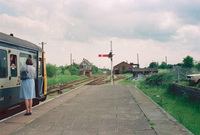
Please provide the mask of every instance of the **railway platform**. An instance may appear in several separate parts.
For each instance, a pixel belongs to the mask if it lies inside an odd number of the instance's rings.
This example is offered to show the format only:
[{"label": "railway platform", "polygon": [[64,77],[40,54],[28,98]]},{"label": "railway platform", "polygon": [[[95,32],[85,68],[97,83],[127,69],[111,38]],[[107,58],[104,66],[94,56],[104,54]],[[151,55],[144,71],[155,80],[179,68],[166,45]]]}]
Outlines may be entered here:
[{"label": "railway platform", "polygon": [[33,112],[31,116],[23,116],[24,112],[7,119],[0,122],[0,135],[38,135],[36,134],[45,135],[188,135],[193,134],[179,123],[139,90],[132,85],[116,85],[112,86],[108,85],[87,85],[75,89],[67,93],[65,93],[50,100],[44,102],[37,106],[33,108]]}]

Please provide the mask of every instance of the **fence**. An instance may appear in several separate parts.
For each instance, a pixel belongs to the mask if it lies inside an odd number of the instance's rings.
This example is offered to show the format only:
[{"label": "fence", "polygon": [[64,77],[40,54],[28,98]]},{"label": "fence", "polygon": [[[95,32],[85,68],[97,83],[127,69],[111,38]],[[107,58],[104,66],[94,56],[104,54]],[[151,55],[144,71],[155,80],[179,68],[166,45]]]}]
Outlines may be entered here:
[{"label": "fence", "polygon": [[187,75],[192,74],[200,74],[200,71],[196,70],[198,69],[192,68],[183,68],[179,66],[174,66],[173,69],[170,70],[171,76],[171,80],[172,82],[176,82],[176,83],[181,81],[185,81],[187,76]]}]

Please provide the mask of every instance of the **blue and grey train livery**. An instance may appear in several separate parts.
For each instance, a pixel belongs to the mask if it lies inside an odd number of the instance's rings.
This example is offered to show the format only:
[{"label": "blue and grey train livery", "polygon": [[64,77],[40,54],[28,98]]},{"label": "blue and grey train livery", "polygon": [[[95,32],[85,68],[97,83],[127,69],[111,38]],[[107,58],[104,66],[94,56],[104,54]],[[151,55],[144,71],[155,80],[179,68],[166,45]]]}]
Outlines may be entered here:
[{"label": "blue and grey train livery", "polygon": [[36,68],[35,81],[35,87],[36,97],[34,100],[34,104],[38,104],[40,100],[45,100],[46,98],[47,90],[47,86],[46,67],[45,54],[42,48],[34,44],[24,40],[17,38],[12,35],[8,35],[0,32],[0,112],[1,112],[15,108],[24,105],[24,99],[19,98],[20,92],[21,81],[20,78],[20,71],[22,67],[22,66],[26,65],[26,62],[27,58],[32,58],[33,62],[33,66]]}]

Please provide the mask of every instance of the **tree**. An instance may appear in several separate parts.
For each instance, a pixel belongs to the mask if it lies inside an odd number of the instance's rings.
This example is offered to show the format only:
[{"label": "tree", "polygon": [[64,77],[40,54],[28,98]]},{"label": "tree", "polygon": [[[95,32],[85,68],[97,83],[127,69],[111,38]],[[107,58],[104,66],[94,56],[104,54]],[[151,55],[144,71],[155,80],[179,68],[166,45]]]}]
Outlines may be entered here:
[{"label": "tree", "polygon": [[150,63],[148,68],[158,68],[159,66],[158,62],[152,62]]},{"label": "tree", "polygon": [[65,70],[65,67],[61,66],[59,66],[60,71],[61,69],[61,74],[64,74]]},{"label": "tree", "polygon": [[199,63],[195,65],[195,68],[198,68],[196,69],[200,71],[200,63]]},{"label": "tree", "polygon": [[172,69],[173,67],[173,65],[169,64],[167,66],[168,69]]},{"label": "tree", "polygon": [[70,65],[68,70],[71,72],[71,75],[79,75],[79,65],[75,63],[71,64],[73,65]]},{"label": "tree", "polygon": [[98,73],[98,67],[97,67],[94,65],[92,65],[92,74],[94,74]]},{"label": "tree", "polygon": [[167,67],[167,66],[166,62],[162,62],[160,66],[159,67],[159,68],[164,69],[168,68]]},{"label": "tree", "polygon": [[79,75],[79,64],[73,63],[74,64],[67,66],[67,64],[64,68],[64,73],[66,69],[67,70],[72,74],[70,75]]},{"label": "tree", "polygon": [[194,61],[192,57],[191,56],[187,56],[187,57],[183,59],[183,63],[182,67],[189,68],[195,67],[194,66]]},{"label": "tree", "polygon": [[62,74],[62,69],[59,67],[57,67],[56,75],[62,75],[63,73]]},{"label": "tree", "polygon": [[64,76],[65,75],[71,76],[71,75],[70,71],[66,69],[64,72]]},{"label": "tree", "polygon": [[182,68],[183,64],[184,63],[177,63],[177,66],[181,66]]},{"label": "tree", "polygon": [[49,63],[46,64],[47,77],[52,77],[56,75],[57,68],[56,65],[53,65]]}]

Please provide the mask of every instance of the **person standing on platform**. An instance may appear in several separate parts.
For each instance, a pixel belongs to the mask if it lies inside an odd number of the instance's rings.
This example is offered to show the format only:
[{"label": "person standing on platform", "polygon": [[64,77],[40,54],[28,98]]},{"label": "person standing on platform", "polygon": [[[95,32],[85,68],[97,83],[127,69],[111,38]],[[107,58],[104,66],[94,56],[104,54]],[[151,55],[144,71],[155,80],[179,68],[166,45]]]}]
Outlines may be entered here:
[{"label": "person standing on platform", "polygon": [[33,102],[32,99],[35,98],[35,83],[34,79],[35,71],[36,71],[34,67],[33,68],[33,63],[31,58],[28,58],[26,61],[26,66],[23,66],[21,70],[22,71],[20,72],[28,70],[27,71],[29,72],[27,73],[28,79],[22,80],[20,90],[20,98],[24,98],[25,100],[26,109],[26,113],[23,115],[31,115],[32,113],[32,106]]}]

